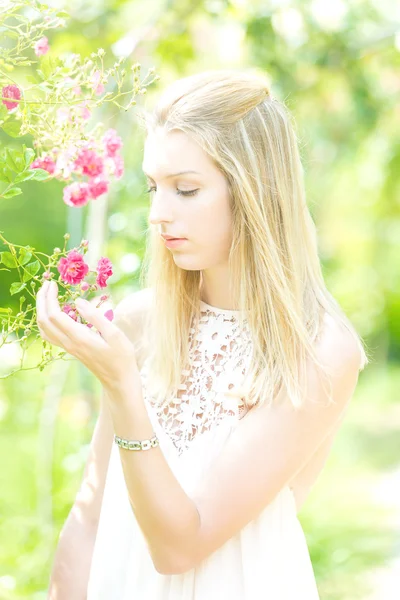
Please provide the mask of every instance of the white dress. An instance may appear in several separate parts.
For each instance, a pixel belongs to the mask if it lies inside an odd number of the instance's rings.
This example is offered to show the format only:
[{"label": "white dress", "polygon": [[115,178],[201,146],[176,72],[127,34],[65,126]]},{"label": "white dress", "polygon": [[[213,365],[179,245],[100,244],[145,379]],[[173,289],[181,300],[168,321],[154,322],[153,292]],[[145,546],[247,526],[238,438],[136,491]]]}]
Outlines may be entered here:
[{"label": "white dress", "polygon": [[[320,600],[304,534],[297,516],[294,494],[290,487],[283,488],[258,516],[196,567],[182,574],[166,575],[158,573],[154,567],[146,543],[129,502],[118,447],[113,441],[87,591],[87,600]],[[141,371],[145,402],[163,453],[180,484],[189,496],[197,481],[206,470],[211,461],[216,460],[222,446],[245,412],[243,402],[238,395],[226,395],[226,390],[240,385],[249,362],[252,347],[251,338],[246,319],[243,328],[239,326],[238,311],[215,308],[201,301],[201,313],[198,330],[191,328],[189,340],[190,371],[184,371],[184,383],[175,404],[156,410],[146,392],[146,361]]]}]

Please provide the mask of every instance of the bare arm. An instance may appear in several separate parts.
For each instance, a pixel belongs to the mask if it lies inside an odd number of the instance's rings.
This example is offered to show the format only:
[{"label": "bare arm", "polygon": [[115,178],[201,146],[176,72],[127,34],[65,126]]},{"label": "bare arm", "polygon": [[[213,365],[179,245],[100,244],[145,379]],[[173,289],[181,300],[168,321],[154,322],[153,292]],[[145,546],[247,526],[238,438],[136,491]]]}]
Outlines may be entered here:
[{"label": "bare arm", "polygon": [[67,519],[61,531],[53,563],[47,600],[85,600],[93,552],[110,455],[112,442],[113,430],[108,407],[105,401],[105,395],[103,391],[100,413],[95,428],[81,486]]},{"label": "bare arm", "polygon": [[[106,395],[103,389],[99,416],[95,427],[81,485],[67,519],[61,531],[53,563],[47,600],[85,600],[86,597],[94,546],[97,532],[114,431]],[[149,290],[143,289],[130,295],[120,302],[115,309],[114,323],[123,330],[137,347],[138,364],[140,368],[146,354],[142,351],[141,340],[145,314],[149,303]]]}]

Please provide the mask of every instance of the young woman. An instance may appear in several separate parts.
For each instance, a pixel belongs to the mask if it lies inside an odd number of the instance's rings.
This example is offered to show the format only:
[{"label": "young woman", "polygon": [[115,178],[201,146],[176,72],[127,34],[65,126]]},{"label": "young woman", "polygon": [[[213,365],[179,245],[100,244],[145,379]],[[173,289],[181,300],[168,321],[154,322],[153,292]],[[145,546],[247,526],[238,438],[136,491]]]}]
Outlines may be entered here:
[{"label": "young woman", "polygon": [[272,96],[265,80],[247,71],[215,69],[176,81],[161,96],[154,110],[143,115],[146,132],[143,165],[150,193],[149,232],[141,289],[119,304],[115,322],[106,326],[94,312],[87,313],[114,345],[118,326],[136,352],[113,351],[102,370],[84,361],[104,384],[102,416],[110,450],[108,454],[98,441],[91,458],[94,473],[97,457],[103,457],[103,470],[90,494],[78,496],[74,514],[90,515],[96,531],[91,543],[91,562],[87,558],[87,600],[318,600],[318,592],[306,542],[297,514],[321,471],[357,383],[358,374],[368,362],[361,339],[324,284],[318,256],[316,230],[306,203],[302,169],[294,124],[284,104]]}]

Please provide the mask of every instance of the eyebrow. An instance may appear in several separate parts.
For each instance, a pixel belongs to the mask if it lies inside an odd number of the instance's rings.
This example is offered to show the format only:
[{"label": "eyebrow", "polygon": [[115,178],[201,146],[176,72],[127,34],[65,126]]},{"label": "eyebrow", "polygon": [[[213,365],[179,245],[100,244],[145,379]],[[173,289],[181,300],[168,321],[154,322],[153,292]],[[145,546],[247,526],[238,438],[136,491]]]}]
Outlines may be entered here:
[{"label": "eyebrow", "polygon": [[[187,171],[182,171],[172,174],[166,175],[165,178],[166,179],[178,176],[180,175],[192,173],[201,175],[201,173],[193,170],[185,170]],[[152,178],[149,174],[144,171],[142,166],[143,173],[150,178]]]}]

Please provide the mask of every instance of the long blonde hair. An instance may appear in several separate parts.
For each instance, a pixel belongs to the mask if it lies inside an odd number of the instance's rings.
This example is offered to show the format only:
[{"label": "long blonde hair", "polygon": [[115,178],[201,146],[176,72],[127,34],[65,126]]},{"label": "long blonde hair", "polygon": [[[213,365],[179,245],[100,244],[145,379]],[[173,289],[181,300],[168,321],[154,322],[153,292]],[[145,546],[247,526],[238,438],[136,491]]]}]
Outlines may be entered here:
[{"label": "long blonde hair", "polygon": [[[330,375],[318,360],[313,344],[322,329],[325,311],[335,317],[352,333],[359,346],[362,356],[360,371],[369,362],[359,335],[325,285],[318,255],[316,228],[306,203],[302,167],[293,119],[285,105],[271,95],[267,80],[248,71],[234,70],[211,70],[177,80],[166,89],[152,111],[139,113],[147,133],[162,127],[164,132],[179,130],[191,137],[210,157],[226,178],[229,185],[233,227],[233,240],[229,256],[232,302],[238,307],[240,324],[246,316],[251,331],[253,346],[250,368],[240,392],[247,408],[273,402],[283,388],[295,408],[302,405],[306,393],[301,383],[304,378],[306,358],[311,357],[321,374]],[[194,322],[197,326],[200,310],[201,271],[187,271],[177,267],[170,252],[163,243],[156,228],[150,225],[147,231],[146,249],[140,277],[142,287],[151,288],[153,305],[149,311],[145,337],[148,345],[149,390],[160,404],[177,394],[183,370],[189,368],[188,337]]]}]

